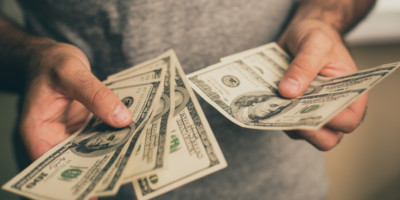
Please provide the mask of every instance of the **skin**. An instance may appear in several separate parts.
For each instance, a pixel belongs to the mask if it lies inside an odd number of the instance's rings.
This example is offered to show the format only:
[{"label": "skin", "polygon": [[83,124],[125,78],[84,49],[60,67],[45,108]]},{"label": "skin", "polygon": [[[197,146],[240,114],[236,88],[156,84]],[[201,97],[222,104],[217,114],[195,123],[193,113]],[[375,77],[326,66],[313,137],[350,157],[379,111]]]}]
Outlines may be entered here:
[{"label": "skin", "polygon": [[[17,78],[10,78],[6,85],[14,85],[18,89],[24,88],[24,99],[20,127],[20,132],[27,150],[33,161],[57,144],[64,140],[81,126],[90,111],[106,123],[117,128],[127,126],[132,120],[132,116],[119,99],[90,72],[90,64],[87,58],[81,50],[74,46],[54,41],[48,38],[37,37],[25,33],[3,19],[0,19],[0,46],[5,48],[0,48],[0,72]],[[294,56],[294,60],[279,85],[279,91],[283,97],[292,98],[301,95],[317,74],[329,76],[337,76],[353,72],[357,69],[348,51],[344,46],[341,36],[367,12],[374,2],[367,0],[323,0],[302,1],[295,16],[279,40],[279,44]],[[334,118],[320,130],[312,131],[298,130],[289,134],[304,138],[320,150],[328,150],[334,147],[343,135],[354,130],[360,122],[367,103],[367,95],[364,95]],[[25,74],[26,85],[21,85],[21,74]]]},{"label": "skin", "polygon": [[[340,1],[336,1],[328,0],[324,1],[312,0],[305,0],[300,4],[295,16],[278,41],[279,44],[293,55],[294,59],[288,69],[281,81],[279,87],[279,91],[282,96],[289,98],[293,98],[301,95],[306,89],[317,74],[330,77],[345,75],[357,71],[357,68],[349,52],[345,46],[342,39],[342,35],[352,27],[355,23],[361,19],[372,6],[375,1],[364,1],[358,0],[348,1],[344,0]],[[306,140],[317,148],[324,151],[329,150],[336,146],[340,141],[344,133],[350,133],[359,125],[366,109],[368,94],[364,94],[360,98],[337,115],[323,127],[318,130],[305,130],[287,131],[288,135],[294,138],[302,138]]]},{"label": "skin", "polygon": [[[114,93],[101,83],[90,71],[90,64],[84,53],[76,47],[68,44],[56,42],[48,38],[37,37],[26,34],[7,22],[0,19],[0,46],[9,47],[0,49],[0,63],[4,64],[0,72],[14,74],[22,71],[26,76],[22,78],[26,80],[26,85],[24,89],[24,99],[19,127],[20,133],[30,158],[34,160],[65,139],[82,126],[90,111],[106,123],[117,128],[125,127],[133,120],[129,111]],[[11,81],[8,85],[17,85],[21,80],[21,77]]]}]

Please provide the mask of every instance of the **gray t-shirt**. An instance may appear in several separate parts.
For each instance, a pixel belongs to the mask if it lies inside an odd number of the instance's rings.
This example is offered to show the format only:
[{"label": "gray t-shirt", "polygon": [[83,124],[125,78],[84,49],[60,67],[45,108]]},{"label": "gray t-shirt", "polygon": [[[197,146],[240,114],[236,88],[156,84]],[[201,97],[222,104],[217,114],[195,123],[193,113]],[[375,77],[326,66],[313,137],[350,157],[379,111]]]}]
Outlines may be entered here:
[{"label": "gray t-shirt", "polygon": [[[57,40],[74,44],[83,50],[89,58],[93,73],[101,79],[111,74],[156,56],[171,48],[175,50],[187,74],[217,62],[222,57],[276,40],[290,16],[294,4],[292,0],[191,0],[85,0],[19,0],[27,19],[27,30],[39,35],[51,37]],[[208,105],[203,102],[202,106],[226,158],[228,163],[228,168],[177,189],[162,196],[158,199],[306,199],[323,199],[327,191],[327,186],[323,154],[304,141],[291,140],[282,131],[260,131],[241,128],[233,124]],[[130,185],[123,186],[116,198],[125,199],[134,196]]]}]

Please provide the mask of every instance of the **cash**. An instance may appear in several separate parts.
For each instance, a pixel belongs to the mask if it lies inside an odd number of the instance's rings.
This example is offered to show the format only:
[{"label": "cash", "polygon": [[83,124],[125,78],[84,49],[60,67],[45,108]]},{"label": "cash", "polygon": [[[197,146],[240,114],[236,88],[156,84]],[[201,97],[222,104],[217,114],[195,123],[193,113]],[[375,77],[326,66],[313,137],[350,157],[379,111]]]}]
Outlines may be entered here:
[{"label": "cash", "polygon": [[400,66],[400,62],[388,64],[340,77],[331,78],[317,76],[303,95],[293,99],[282,98],[278,92],[279,82],[289,66],[291,59],[277,44],[272,43],[222,58],[221,62],[188,75],[188,80],[174,52],[170,50],[155,58],[109,76],[103,83],[113,91],[133,114],[133,120],[130,125],[124,128],[112,128],[91,114],[83,127],[66,140],[53,148],[8,182],[1,188],[26,197],[36,199],[88,199],[92,197],[110,196],[116,194],[122,184],[132,184],[138,199],[150,199],[177,188],[183,185],[227,167],[226,161],[195,95],[192,88],[204,99],[234,123],[243,127],[255,129],[278,129],[282,130],[301,129],[317,129]]},{"label": "cash", "polygon": [[341,77],[329,78],[318,75],[302,96],[292,99],[287,99],[280,96],[278,90],[279,83],[290,63],[290,57],[275,43],[270,43],[250,50],[222,58],[221,62],[188,75],[189,82],[195,91],[210,104],[227,118],[237,125],[247,128],[266,130],[277,129],[281,130],[304,129],[319,129],[333,117],[380,81],[386,77],[400,66],[400,62],[385,65]]},{"label": "cash", "polygon": [[[216,140],[209,126],[206,122],[205,117],[197,100],[193,92],[187,82],[183,71],[181,67],[175,67],[176,73],[174,82],[175,90],[175,109],[172,121],[171,134],[171,145],[169,146],[168,169],[151,174],[148,176],[138,176],[133,182],[134,189],[136,194],[139,199],[146,198],[144,199],[152,198],[197,179],[226,167],[227,165],[219,148],[216,144]],[[174,56],[173,62],[175,66],[179,66],[179,63]]]},{"label": "cash", "polygon": [[75,133],[65,141],[58,145],[42,156],[11,180],[2,187],[2,188],[30,198],[39,199],[89,199],[98,185],[114,167],[119,161],[125,150],[137,137],[138,131],[148,119],[152,106],[159,89],[160,82],[153,82],[140,85],[135,85],[113,89],[133,114],[133,121],[130,126],[118,129],[109,126],[92,116],[89,119],[86,126],[81,130]]},{"label": "cash", "polygon": [[155,58],[110,76],[104,82],[120,99],[133,114],[133,121],[128,127],[117,129],[107,125],[95,117],[90,115],[84,127],[79,130],[66,140],[49,151],[4,185],[4,189],[29,198],[38,199],[88,199],[95,196],[110,196],[116,194],[122,183],[130,183],[134,185],[135,191],[139,199],[147,199],[155,197],[185,184],[222,169],[228,166],[210,127],[192,90],[186,81],[185,75],[174,52],[171,50]]}]

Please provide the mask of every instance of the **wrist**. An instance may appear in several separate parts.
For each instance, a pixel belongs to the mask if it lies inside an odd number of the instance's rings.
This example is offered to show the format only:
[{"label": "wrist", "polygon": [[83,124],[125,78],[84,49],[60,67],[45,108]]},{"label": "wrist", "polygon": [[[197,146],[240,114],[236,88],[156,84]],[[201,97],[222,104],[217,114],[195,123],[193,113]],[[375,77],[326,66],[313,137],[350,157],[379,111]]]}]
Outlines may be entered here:
[{"label": "wrist", "polygon": [[30,58],[42,49],[51,44],[57,43],[49,38],[35,36],[31,35],[16,27],[12,24],[0,18],[0,63],[4,66],[21,67],[25,67],[29,62]]},{"label": "wrist", "polygon": [[25,68],[29,67],[30,63],[37,57],[39,57],[42,55],[48,50],[56,46],[59,43],[49,38],[32,36],[28,35],[25,35],[17,40],[13,46],[12,51],[10,51],[9,56],[9,62],[14,62],[12,63],[17,64]]},{"label": "wrist", "polygon": [[56,42],[48,38],[32,36],[24,32],[10,23],[0,18],[0,74],[4,75],[0,79],[0,89],[7,90],[11,92],[20,92],[23,90],[27,76],[30,72],[30,64],[32,59],[42,51],[50,46],[55,44]]},{"label": "wrist", "polygon": [[13,65],[18,67],[22,76],[24,80],[29,82],[34,77],[41,73],[41,69],[44,65],[43,60],[45,60],[48,51],[56,46],[57,42],[48,38],[37,37],[33,36],[26,35],[19,40],[15,45],[10,54],[9,59],[9,66]]},{"label": "wrist", "polygon": [[374,4],[376,0],[302,0],[298,8],[294,17],[294,21],[299,21],[307,19],[312,19],[319,20],[331,26],[335,29],[342,35],[348,31],[370,11]]},{"label": "wrist", "polygon": [[312,38],[320,41],[326,46],[328,46],[334,43],[338,42],[342,43],[342,35],[333,27],[325,22],[318,19],[303,19],[303,20],[296,22],[291,23],[279,39],[278,42],[281,46],[289,52],[293,54],[297,54],[301,46],[305,44],[305,42]]},{"label": "wrist", "polygon": [[344,33],[346,29],[346,23],[348,16],[346,13],[346,9],[341,6],[337,5],[333,6],[327,5],[321,6],[317,6],[313,4],[307,3],[310,1],[305,1],[304,5],[301,6],[295,16],[293,23],[298,23],[309,20],[314,21],[318,21],[325,24],[330,26],[334,29],[339,33]]}]

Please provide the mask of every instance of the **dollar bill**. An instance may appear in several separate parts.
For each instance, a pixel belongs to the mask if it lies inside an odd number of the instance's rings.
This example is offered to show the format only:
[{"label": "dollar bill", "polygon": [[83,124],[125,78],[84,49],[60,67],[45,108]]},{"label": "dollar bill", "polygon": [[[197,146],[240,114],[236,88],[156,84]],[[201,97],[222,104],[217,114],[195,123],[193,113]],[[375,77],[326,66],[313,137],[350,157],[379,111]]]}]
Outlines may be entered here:
[{"label": "dollar bill", "polygon": [[[292,59],[289,55],[274,42],[264,45],[248,50],[235,54],[222,58],[221,59],[222,62],[226,63],[234,61],[239,61],[244,63],[263,79],[263,80],[268,82],[273,88],[274,92],[277,92],[278,87],[279,83],[283,76],[285,72],[288,68]],[[325,81],[325,77],[317,75],[315,79],[310,85],[317,85]]]},{"label": "dollar bill", "polygon": [[174,111],[174,85],[173,83],[175,75],[175,70],[171,62],[171,57],[174,56],[169,50],[164,57],[169,63],[165,79],[163,93],[154,113],[154,117],[151,122],[146,125],[140,136],[138,144],[134,149],[124,173],[124,182],[131,182],[136,176],[144,176],[146,172],[150,173],[154,173],[160,170],[165,170],[167,164],[169,149],[171,122]]},{"label": "dollar bill", "polygon": [[[41,199],[87,199],[93,196],[107,196],[115,194],[123,182],[140,182],[142,187],[145,180],[150,177],[152,185],[148,185],[152,192],[145,190],[146,194],[138,197],[147,198],[154,197],[194,180],[226,167],[226,162],[201,109],[193,93],[187,83],[174,51],[170,50],[162,55],[111,76],[104,82],[121,100],[133,114],[133,122],[127,127],[119,129],[110,127],[95,117],[91,117],[86,126],[55,147],[3,186],[5,189],[30,198]],[[179,166],[179,162],[193,160],[192,166]],[[154,181],[154,176],[159,176],[160,180],[157,185]],[[172,166],[168,168],[168,162],[174,162]],[[175,77],[176,69],[179,74]],[[170,179],[169,174],[175,175]]]},{"label": "dollar bill", "polygon": [[[128,163],[130,162],[132,155],[132,151],[138,146],[140,146],[140,139],[143,132],[146,132],[149,122],[152,121],[155,114],[153,111],[162,99],[163,90],[166,87],[162,87],[165,82],[166,73],[170,65],[168,56],[164,54],[149,61],[140,64],[131,68],[127,69],[128,73],[124,73],[117,77],[110,78],[104,82],[115,93],[119,95],[118,89],[120,88],[137,86],[142,85],[154,85],[154,93],[150,96],[145,96],[144,98],[152,99],[150,108],[146,120],[142,120],[142,122],[138,128],[138,132],[129,144],[123,150],[119,158],[112,167],[97,187],[95,195],[98,196],[110,196],[117,193],[119,188],[122,183],[124,176],[123,176],[125,169],[129,168]],[[132,70],[132,68],[138,69],[140,70]]]},{"label": "dollar bill", "polygon": [[308,96],[292,99],[284,99],[278,96],[265,93],[261,91],[256,93],[246,94],[236,99],[231,108],[232,116],[236,119],[241,122],[243,127],[257,129],[272,129],[285,127],[285,129],[315,129],[321,127],[341,110],[337,108],[345,107],[355,100],[361,94],[366,91],[364,88],[359,90],[348,90],[341,92],[323,94]]},{"label": "dollar bill", "polygon": [[157,57],[147,61],[141,63],[121,71],[111,75],[106,78],[108,79],[104,82],[108,82],[108,80],[116,80],[134,76],[142,73],[152,71],[161,68],[166,68],[168,65],[168,61],[164,59],[167,55],[164,53]]},{"label": "dollar bill", "polygon": [[91,116],[84,127],[65,141],[55,147],[3,186],[5,189],[30,198],[41,199],[87,199],[93,196],[109,196],[115,194],[122,183],[132,183],[138,199],[150,199],[214,172],[225,168],[227,164],[212,131],[190,86],[203,98],[230,120],[243,127],[255,129],[317,129],[400,66],[400,62],[388,64],[340,77],[329,78],[317,76],[303,95],[293,99],[282,98],[277,90],[281,78],[289,66],[291,59],[277,44],[272,43],[223,58],[221,62],[189,75],[187,80],[175,53],[171,50],[151,60],[142,63],[110,76],[104,82],[121,100],[133,114],[133,121],[128,127],[117,129],[108,126],[98,119]]},{"label": "dollar bill", "polygon": [[235,60],[242,59],[246,60],[246,58],[250,58],[256,55],[261,55],[263,59],[260,60],[263,62],[267,62],[273,64],[279,65],[279,67],[283,67],[289,65],[291,61],[291,57],[282,49],[281,49],[277,43],[273,42],[267,44],[251,49],[227,56],[220,59],[223,62],[227,62]]},{"label": "dollar bill", "polygon": [[93,193],[95,188],[109,171],[122,153],[125,146],[134,138],[137,127],[140,123],[144,121],[150,112],[152,103],[152,97],[158,84],[147,85],[119,88],[114,91],[121,99],[133,114],[133,121],[130,126],[118,129],[110,127],[93,116],[84,128],[75,133],[69,138],[52,149],[38,159],[28,167],[4,185],[3,189],[8,190],[29,198],[40,199],[88,199]]},{"label": "dollar bill", "polygon": [[[138,138],[142,132],[143,128],[151,118],[153,109],[159,100],[162,92],[162,86],[165,81],[156,81],[152,82],[139,84],[137,83],[131,83],[135,85],[129,86],[125,86],[113,87],[109,88],[119,97],[130,95],[137,93],[139,98],[126,100],[125,98],[121,100],[127,105],[131,102],[146,103],[147,107],[142,108],[146,110],[137,110],[138,108],[131,110],[132,113],[146,113],[138,119],[133,119],[138,131],[133,138],[129,140],[129,141],[121,151],[122,152],[97,186],[95,196],[107,196],[112,195],[117,193],[120,186],[123,177],[122,175],[127,163],[129,160],[131,153],[137,142]],[[126,88],[133,88],[127,91]],[[128,110],[131,107],[127,106]]]},{"label": "dollar bill", "polygon": [[170,153],[168,157],[168,170],[162,171],[135,179],[133,185],[138,199],[146,199],[153,198],[178,187],[226,167],[227,165],[218,144],[196,99],[193,92],[187,83],[182,69],[177,59],[175,62],[176,71],[175,84],[175,113],[172,122]]},{"label": "dollar bill", "polygon": [[145,71],[141,73],[132,74],[112,79],[109,79],[103,82],[106,86],[111,87],[115,87],[127,85],[139,84],[145,82],[149,82],[159,80],[161,81],[164,77],[162,77],[163,73],[163,70],[166,70],[165,66],[161,66],[158,68],[152,69],[148,71]]},{"label": "dollar bill", "polygon": [[[188,75],[189,81],[193,88],[198,94],[230,120],[240,126],[248,128],[265,130],[274,129],[284,130],[299,129],[317,129],[322,126],[339,111],[345,108],[364,92],[371,88],[388,75],[398,68],[399,63],[388,64],[364,71],[359,72],[341,77],[331,78],[319,76],[314,80],[306,91],[303,96],[292,100],[283,98],[278,94],[277,89],[279,82],[283,75],[284,71],[289,65],[281,59],[280,63],[276,61],[285,56],[287,54],[282,54],[282,50],[266,51],[266,49],[275,49],[280,48],[276,45],[265,45],[267,46],[253,49],[248,52],[243,52],[231,57],[225,58],[223,62],[208,67]],[[316,97],[323,94],[332,94],[345,92],[347,91],[363,91],[360,93],[352,93],[350,100],[346,98],[334,98],[337,100],[328,103],[312,105],[313,109],[302,107],[292,102],[301,102],[300,99],[306,96],[312,96]],[[303,120],[306,112],[308,119],[315,119],[314,121],[310,120]],[[303,108],[308,111],[300,112]],[[326,109],[323,107],[329,107],[333,109]],[[321,114],[322,111],[329,113]],[[292,113],[297,110],[299,113]],[[291,113],[291,117],[287,116]]]},{"label": "dollar bill", "polygon": [[377,68],[366,70],[353,74],[343,77],[333,78],[327,79],[319,84],[313,84],[304,92],[303,96],[310,95],[320,94],[333,93],[343,91],[362,89],[367,89],[371,88],[384,78],[391,73],[396,69],[396,65],[392,65],[391,67],[386,67],[384,66]]}]

